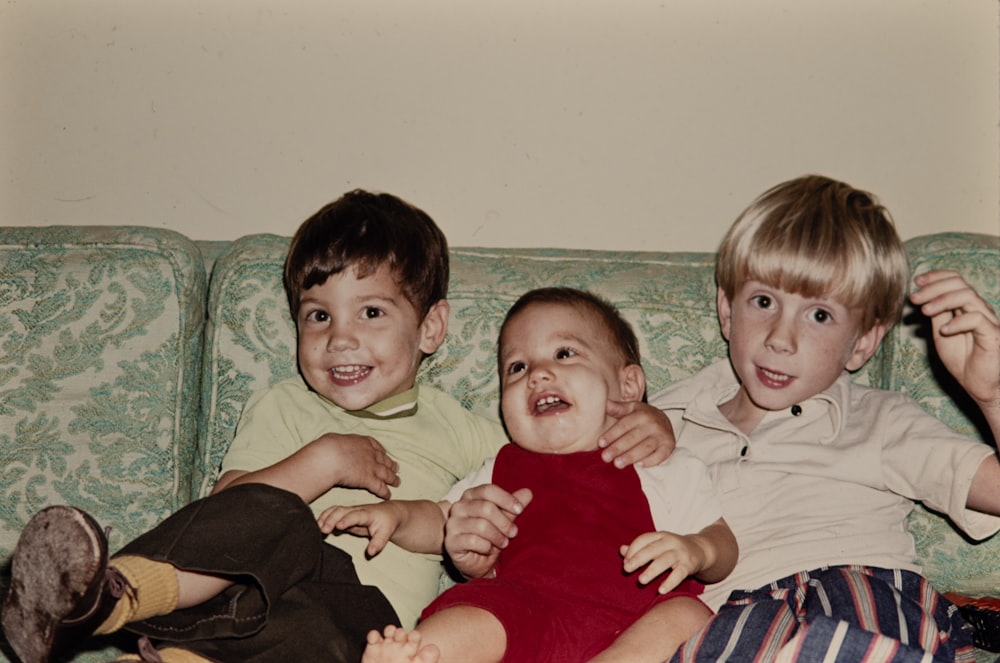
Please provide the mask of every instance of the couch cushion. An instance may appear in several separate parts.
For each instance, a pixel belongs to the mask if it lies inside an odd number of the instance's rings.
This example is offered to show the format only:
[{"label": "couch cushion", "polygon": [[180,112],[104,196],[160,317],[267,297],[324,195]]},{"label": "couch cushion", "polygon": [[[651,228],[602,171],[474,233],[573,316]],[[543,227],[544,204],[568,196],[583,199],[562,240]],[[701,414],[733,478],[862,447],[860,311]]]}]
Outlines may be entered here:
[{"label": "couch cushion", "polygon": [[[929,321],[911,308],[892,335],[893,369],[888,387],[909,394],[927,410],[961,433],[986,441],[992,438],[978,409],[965,393],[932,356]],[[1000,536],[995,536],[983,543],[974,544],[964,539],[944,518],[920,508],[913,513],[909,522],[926,575],[940,590],[1000,595]],[[950,269],[960,272],[996,310],[1000,312],[1000,237],[965,233],[944,233],[910,239],[906,243],[914,274],[934,269]]]},{"label": "couch cushion", "polygon": [[111,529],[112,549],[149,528],[191,499],[190,479],[195,448],[205,273],[202,258],[193,243],[176,233],[155,228],[97,227],[0,228],[0,442],[4,468],[0,478],[0,555],[9,556],[27,519],[49,504],[67,503],[83,507]]},{"label": "couch cushion", "polygon": [[209,287],[202,373],[202,401],[199,437],[198,459],[193,480],[195,489],[203,495],[209,492],[217,476],[218,467],[232,439],[243,407],[250,395],[296,373],[295,332],[282,286],[282,265],[291,238],[268,234],[247,235],[236,240],[215,259]]}]

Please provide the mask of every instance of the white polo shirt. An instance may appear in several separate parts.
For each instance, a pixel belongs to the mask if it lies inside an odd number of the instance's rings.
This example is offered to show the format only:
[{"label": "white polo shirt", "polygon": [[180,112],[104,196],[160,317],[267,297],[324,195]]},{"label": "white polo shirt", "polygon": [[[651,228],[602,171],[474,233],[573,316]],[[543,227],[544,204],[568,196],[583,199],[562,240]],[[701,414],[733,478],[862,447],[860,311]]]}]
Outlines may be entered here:
[{"label": "white polo shirt", "polygon": [[920,571],[906,521],[915,500],[947,515],[973,539],[983,539],[1000,530],[1000,519],[964,508],[972,479],[983,460],[996,452],[990,446],[957,434],[904,394],[855,385],[846,372],[827,390],[789,410],[769,412],[749,437],[743,434],[721,414],[718,406],[734,397],[739,385],[728,361],[722,361],[650,397],[650,403],[668,413],[679,445],[705,461],[722,502],[723,512],[740,545],[740,559],[733,573],[723,582],[707,586],[703,599],[715,610],[734,589],[755,589],[794,573],[830,565],[855,564]]}]

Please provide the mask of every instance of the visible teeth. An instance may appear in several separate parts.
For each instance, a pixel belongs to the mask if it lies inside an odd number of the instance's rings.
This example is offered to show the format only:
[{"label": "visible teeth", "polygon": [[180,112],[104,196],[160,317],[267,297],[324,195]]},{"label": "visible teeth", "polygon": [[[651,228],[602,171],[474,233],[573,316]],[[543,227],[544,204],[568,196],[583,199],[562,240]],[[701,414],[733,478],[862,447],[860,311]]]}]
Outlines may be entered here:
[{"label": "visible teeth", "polygon": [[339,366],[332,369],[336,375],[351,375],[359,373],[363,368],[361,365],[348,365],[344,366]]},{"label": "visible teeth", "polygon": [[761,370],[764,375],[773,380],[778,381],[785,381],[790,379],[789,376],[783,374],[771,372],[771,371],[762,368]]},{"label": "visible teeth", "polygon": [[535,402],[534,411],[538,413],[543,413],[553,409],[558,410],[565,402],[557,396],[548,396],[541,397]]}]

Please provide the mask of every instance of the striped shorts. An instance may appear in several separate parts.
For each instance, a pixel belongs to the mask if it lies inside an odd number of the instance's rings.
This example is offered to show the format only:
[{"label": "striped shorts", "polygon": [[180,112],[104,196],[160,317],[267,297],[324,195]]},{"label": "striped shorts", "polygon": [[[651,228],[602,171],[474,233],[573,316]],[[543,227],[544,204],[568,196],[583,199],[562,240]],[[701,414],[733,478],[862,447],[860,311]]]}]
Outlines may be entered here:
[{"label": "striped shorts", "polygon": [[790,661],[825,663],[928,663],[975,662],[974,648],[965,623],[955,606],[945,599],[921,575],[908,571],[856,566],[835,566],[795,574],[753,591],[734,591],[712,620],[674,655],[672,663],[716,661],[779,663]]}]

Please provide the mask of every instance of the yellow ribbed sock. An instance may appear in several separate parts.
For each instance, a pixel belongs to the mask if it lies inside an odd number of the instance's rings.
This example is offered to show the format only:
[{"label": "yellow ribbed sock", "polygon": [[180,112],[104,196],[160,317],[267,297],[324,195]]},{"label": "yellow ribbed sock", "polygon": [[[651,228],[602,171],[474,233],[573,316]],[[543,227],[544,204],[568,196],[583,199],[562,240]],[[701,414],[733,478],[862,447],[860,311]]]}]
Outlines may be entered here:
[{"label": "yellow ribbed sock", "polygon": [[204,658],[190,651],[175,647],[170,647],[159,650],[159,654],[165,663],[210,663],[210,659]]},{"label": "yellow ribbed sock", "polygon": [[[174,647],[170,647],[157,651],[164,663],[211,663],[209,659],[203,658],[196,654],[187,650]],[[115,663],[141,663],[142,659],[141,656],[134,654],[127,654],[115,660]]]},{"label": "yellow ribbed sock", "polygon": [[126,555],[114,558],[108,563],[117,569],[126,579],[128,586],[109,617],[96,629],[95,634],[105,634],[115,632],[128,623],[170,613],[176,608],[179,597],[179,587],[175,567],[167,563],[155,561],[144,557]]}]

